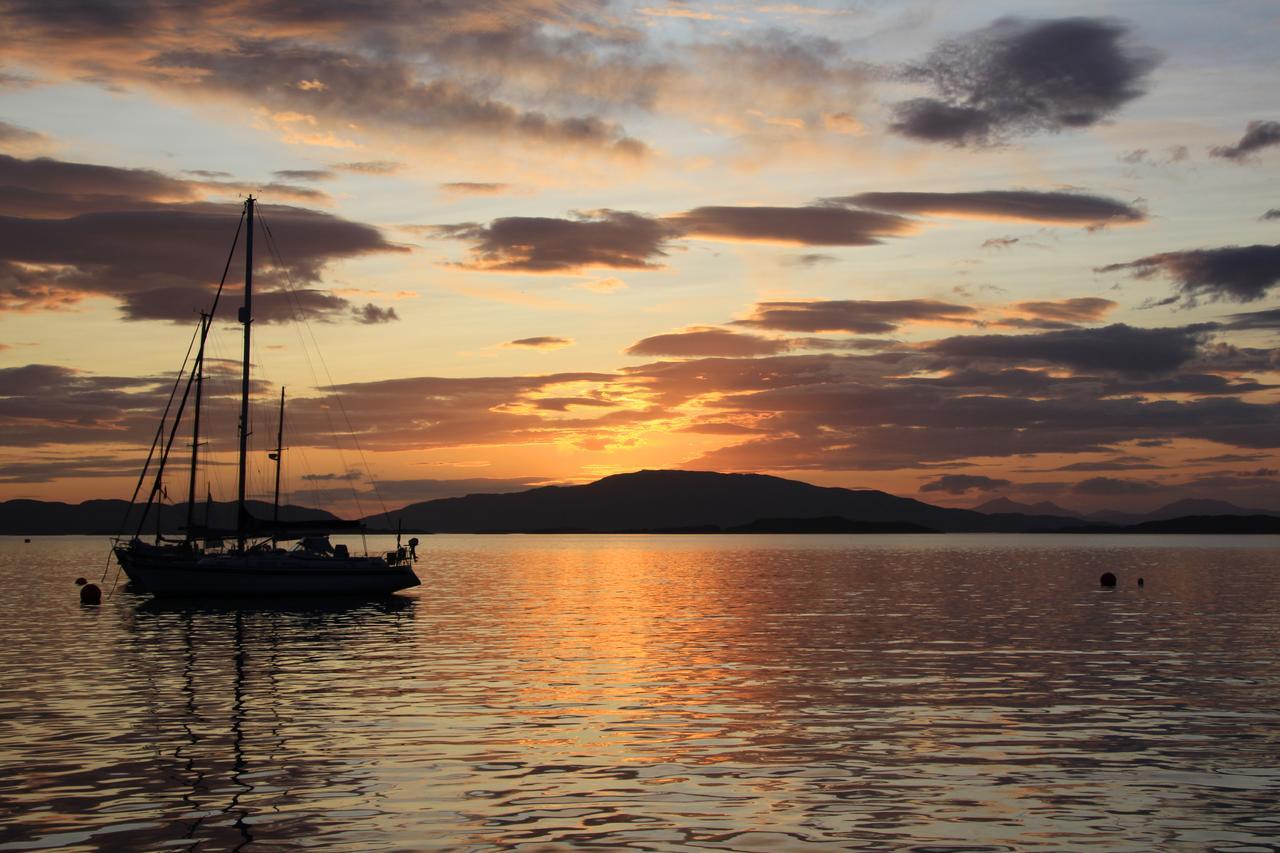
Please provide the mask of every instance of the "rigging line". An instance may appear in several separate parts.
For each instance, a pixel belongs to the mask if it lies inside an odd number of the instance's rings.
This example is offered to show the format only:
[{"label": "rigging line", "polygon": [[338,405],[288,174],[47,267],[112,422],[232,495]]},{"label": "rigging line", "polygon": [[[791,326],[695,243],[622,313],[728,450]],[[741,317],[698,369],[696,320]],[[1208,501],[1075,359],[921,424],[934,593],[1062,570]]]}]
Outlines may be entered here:
[{"label": "rigging line", "polygon": [[[292,286],[291,276],[276,246],[272,234],[268,231],[264,220],[264,236],[268,250],[279,267],[284,271],[286,279],[284,290],[293,313],[294,330],[298,337],[300,350],[305,360],[314,386],[318,388],[322,387],[320,380],[310,353],[311,348],[315,348],[319,356],[318,344],[309,348],[301,330],[305,323],[305,315],[297,295],[297,288]],[[335,439],[333,449],[338,453],[340,466],[345,470],[349,468],[343,449],[336,439],[338,432],[328,406],[322,406],[321,410],[330,434]],[[352,498],[358,503],[358,498],[353,492]]]},{"label": "rigging line", "polygon": [[[312,348],[316,351],[316,355],[322,359],[322,354],[308,323],[288,268],[284,261],[272,234],[264,221],[264,231],[266,235],[268,248],[273,254],[276,262],[285,273],[286,281],[284,291],[288,297],[295,321],[295,330],[299,338],[300,347],[312,377],[313,384],[318,388],[322,386],[311,355]],[[330,434],[334,438],[333,449],[338,453],[340,466],[345,471],[351,469],[346,460],[346,453],[338,440],[339,431],[333,419],[330,408],[326,405],[321,408]],[[360,517],[364,516],[363,508],[360,503],[359,496],[353,487],[348,487]],[[309,347],[306,338],[302,334],[302,327],[307,327],[313,343]],[[354,432],[348,420],[348,433]]]},{"label": "rigging line", "polygon": [[[168,441],[158,463],[155,482],[142,514],[136,536],[140,534],[156,496],[163,488],[161,479],[194,381],[194,367],[187,379],[187,384],[177,410]],[[208,337],[212,318],[216,312],[217,306],[223,291],[240,233],[243,227],[244,214],[242,212],[224,270],[209,313],[210,323],[202,322],[197,333],[203,350]],[[161,510],[157,509],[157,519],[158,523]],[[187,365],[184,359],[184,372]],[[188,358],[191,351],[189,345]]]},{"label": "rigging line", "polygon": [[[193,336],[176,377],[143,467],[118,529],[116,540],[122,536],[142,485],[145,480],[157,447],[163,438],[165,424],[178,388],[186,372],[187,364],[198,335],[197,331]],[[113,552],[109,549],[100,583],[104,583],[110,568],[111,557]],[[139,530],[146,517],[144,513]]]},{"label": "rigging line", "polygon": [[[376,482],[372,476],[363,450],[336,386],[323,355],[315,339],[314,331],[304,317],[302,322],[313,342],[315,350],[330,386],[334,391],[333,395],[346,424],[354,446],[360,458],[362,466],[368,476],[374,495],[382,509],[382,514],[390,527],[391,520],[388,508],[382,498]],[[267,236],[269,245],[285,273],[288,286],[292,290],[293,286],[288,267],[284,265],[275,243],[274,237],[267,223],[263,220],[264,231]],[[358,510],[363,518],[363,513],[358,496],[353,489],[353,496]]]},{"label": "rigging line", "polygon": [[[121,536],[127,525],[128,517],[132,510],[147,474],[156,449],[163,437],[164,425],[194,346],[198,333],[194,333],[181,367],[176,377],[150,449],[118,529],[117,538]],[[231,248],[210,313],[210,322],[204,328],[204,335],[201,340],[202,346],[212,327],[212,317],[216,309],[243,226],[244,216],[242,211],[237,227]],[[104,582],[110,567],[112,552],[109,551],[100,583]],[[118,574],[108,595],[108,600],[118,581]]]}]

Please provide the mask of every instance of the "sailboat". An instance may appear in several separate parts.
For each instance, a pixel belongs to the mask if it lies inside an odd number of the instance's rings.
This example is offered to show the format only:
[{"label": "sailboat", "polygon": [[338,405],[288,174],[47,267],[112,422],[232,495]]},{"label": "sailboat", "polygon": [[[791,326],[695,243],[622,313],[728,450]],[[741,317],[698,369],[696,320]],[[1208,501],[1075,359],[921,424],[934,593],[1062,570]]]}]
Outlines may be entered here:
[{"label": "sailboat", "polygon": [[[249,417],[254,215],[255,198],[247,197],[240,226],[247,224],[243,304],[237,317],[243,328],[243,356],[240,402],[236,517],[234,530],[218,531],[195,524],[195,491],[206,340],[231,261],[230,255],[212,308],[201,316],[198,351],[166,442],[163,417],[133,497],[137,498],[155,452],[160,449],[153,484],[132,537],[115,539],[112,549],[120,566],[134,587],[157,596],[290,596],[324,594],[382,594],[420,585],[413,568],[418,540],[410,538],[407,549],[397,541],[395,550],[382,554],[355,556],[344,543],[330,543],[330,534],[363,530],[359,522],[333,519],[314,521],[282,521],[279,517],[280,468],[284,451],[284,388],[281,392],[280,419],[275,452],[271,454],[276,470],[273,517],[269,520],[253,517],[246,505]],[[163,497],[163,472],[193,387],[195,392],[186,532],[181,540],[165,540],[160,531],[158,499]],[[142,532],[153,506],[157,514],[155,542],[143,541]]]}]

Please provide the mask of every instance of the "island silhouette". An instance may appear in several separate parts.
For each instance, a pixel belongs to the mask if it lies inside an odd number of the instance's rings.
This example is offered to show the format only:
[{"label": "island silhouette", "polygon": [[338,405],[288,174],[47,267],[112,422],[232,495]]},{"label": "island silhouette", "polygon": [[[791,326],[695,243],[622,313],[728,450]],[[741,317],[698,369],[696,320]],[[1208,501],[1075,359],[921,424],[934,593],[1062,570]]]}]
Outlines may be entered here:
[{"label": "island silhouette", "polygon": [[[1280,533],[1280,512],[1242,508],[1217,500],[1180,500],[1145,515],[1101,512],[1087,516],[1002,510],[1022,507],[1010,501],[994,501],[975,510],[943,507],[877,490],[824,487],[769,475],[677,470],[645,470],[609,476],[588,484],[541,487],[518,492],[470,495],[426,501],[360,519],[370,532],[472,533],[605,533],[628,532],[671,533],[962,533],[987,532],[1174,533]],[[0,535],[112,534],[129,528],[126,500],[89,500],[78,505],[30,500],[0,502]],[[158,524],[165,533],[179,532],[186,521],[186,505],[162,505]],[[323,510],[285,504],[280,509],[282,520],[333,520],[335,516]],[[208,527],[232,527],[235,502],[209,504]],[[250,511],[257,513],[269,505],[250,501]],[[201,503],[199,514],[203,524],[205,506]]]}]

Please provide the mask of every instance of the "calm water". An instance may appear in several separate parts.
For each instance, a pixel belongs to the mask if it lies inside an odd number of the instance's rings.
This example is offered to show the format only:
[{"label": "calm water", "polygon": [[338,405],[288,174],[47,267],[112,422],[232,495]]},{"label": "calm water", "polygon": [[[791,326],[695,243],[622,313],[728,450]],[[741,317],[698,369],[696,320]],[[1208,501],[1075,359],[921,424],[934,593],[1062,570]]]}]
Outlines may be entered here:
[{"label": "calm water", "polygon": [[[1275,538],[975,536],[896,537],[425,536],[424,587],[383,602],[281,609],[162,605],[120,592],[99,608],[81,608],[72,579],[101,574],[106,543],[90,537],[0,541],[0,849],[266,850],[294,844],[320,850],[375,850],[602,847],[798,850],[816,846],[933,849],[1280,849],[1280,543]],[[1114,592],[1096,586],[1105,569],[1121,578]]]}]

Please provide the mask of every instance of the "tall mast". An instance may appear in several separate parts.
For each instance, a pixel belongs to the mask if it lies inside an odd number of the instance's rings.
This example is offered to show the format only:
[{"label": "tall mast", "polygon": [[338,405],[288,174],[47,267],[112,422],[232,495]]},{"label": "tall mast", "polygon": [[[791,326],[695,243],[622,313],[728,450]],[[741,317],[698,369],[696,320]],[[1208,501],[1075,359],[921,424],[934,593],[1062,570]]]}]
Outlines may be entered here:
[{"label": "tall mast", "polygon": [[193,426],[188,497],[187,528],[187,537],[188,543],[194,539],[193,531],[196,501],[196,488],[202,393],[204,356],[210,318],[208,314],[201,312],[201,340],[196,362],[196,393],[194,407]]},{"label": "tall mast", "polygon": [[270,455],[276,462],[273,508],[273,528],[278,525],[280,498],[280,485],[283,449],[284,406],[285,402],[285,389],[282,385],[281,392],[276,452]]},{"label": "tall mast", "polygon": [[238,489],[236,526],[239,551],[244,552],[246,541],[246,474],[250,381],[252,302],[252,281],[254,218],[254,198],[250,195],[246,201],[246,217],[247,221],[244,290],[244,303],[239,313],[239,320],[244,327],[243,340],[243,359],[238,468]]}]

